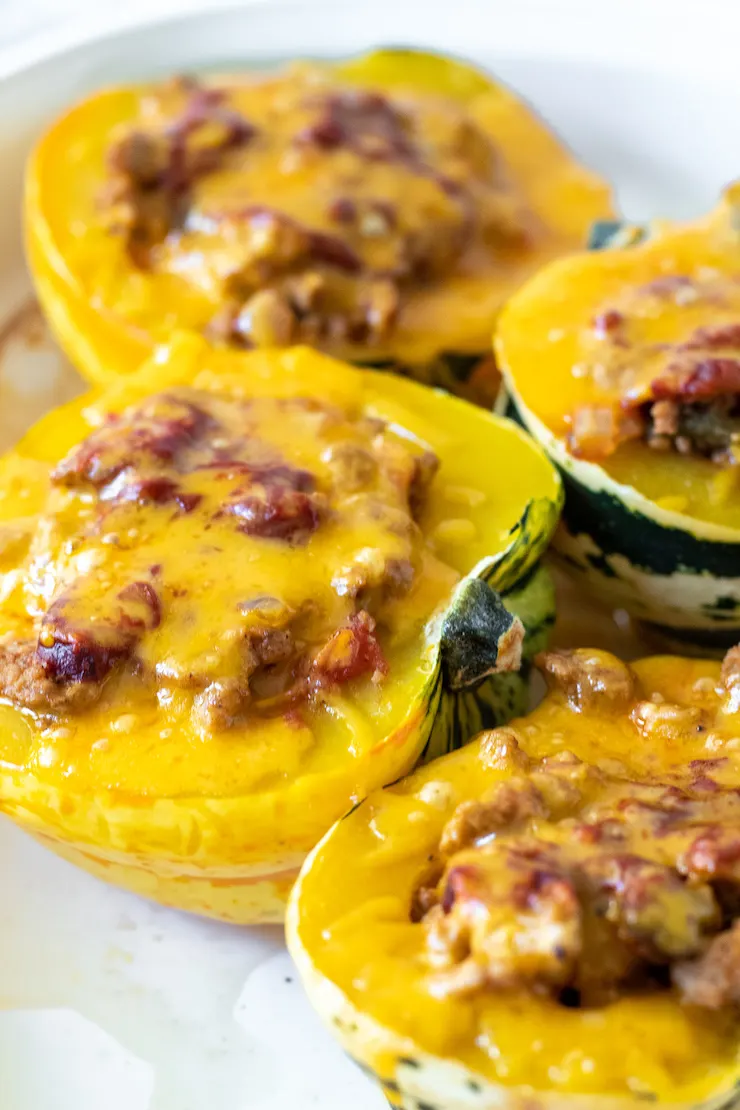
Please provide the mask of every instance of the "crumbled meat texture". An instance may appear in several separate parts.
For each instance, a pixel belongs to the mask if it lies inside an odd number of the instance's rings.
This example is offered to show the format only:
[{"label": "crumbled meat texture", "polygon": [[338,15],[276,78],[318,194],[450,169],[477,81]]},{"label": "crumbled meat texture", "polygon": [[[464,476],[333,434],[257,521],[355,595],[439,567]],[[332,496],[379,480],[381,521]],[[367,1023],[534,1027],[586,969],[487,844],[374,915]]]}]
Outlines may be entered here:
[{"label": "crumbled meat texture", "polygon": [[740,921],[736,921],[729,930],[720,934],[710,942],[705,951],[696,959],[678,962],[672,969],[672,979],[678,988],[685,1003],[705,1009],[718,1010],[740,1004]]},{"label": "crumbled meat texture", "polygon": [[665,377],[655,380],[652,384],[653,395],[658,399],[669,398],[677,398],[687,402],[715,400],[724,396],[736,396],[740,390],[740,357],[709,357],[699,361],[686,359],[690,366],[684,370],[683,362],[679,362],[668,371]]},{"label": "crumbled meat texture", "polygon": [[692,881],[705,880],[725,880],[735,883],[740,881],[740,829],[714,826],[702,830],[688,846],[679,863],[681,871]]},{"label": "crumbled meat texture", "polygon": [[99,698],[102,688],[101,684],[92,682],[57,682],[50,678],[37,657],[36,644],[28,642],[0,646],[0,694],[17,705],[45,714],[63,714],[69,712],[77,712],[90,708]]},{"label": "crumbled meat texture", "polygon": [[557,995],[567,987],[576,992],[583,1005],[601,1005],[641,973],[701,954],[707,936],[718,928],[722,916],[710,885],[689,885],[673,867],[608,847],[565,842],[554,844],[525,832],[510,832],[453,855],[439,884],[436,904],[427,888],[425,895],[428,958],[435,973],[430,986],[440,993],[466,993],[483,988],[548,990]]},{"label": "crumbled meat texture", "polygon": [[545,814],[545,808],[541,795],[534,785],[525,780],[515,781],[502,782],[494,789],[489,797],[479,801],[466,801],[459,806],[444,828],[440,842],[440,850],[445,854],[450,854],[483,840],[499,830],[508,828],[516,822]]},{"label": "crumbled meat texture", "polygon": [[221,674],[215,677],[209,672],[189,671],[179,684],[197,691],[194,702],[195,723],[207,734],[229,729],[243,721],[248,711],[253,708],[263,694],[270,697],[272,706],[287,705],[305,685],[305,661],[302,654],[302,646],[296,637],[294,629],[301,616],[278,602],[274,608],[263,609],[263,619],[271,624],[256,623],[248,628],[237,645],[236,661],[238,674],[229,676]]},{"label": "crumbled meat texture", "polygon": [[375,478],[377,471],[377,463],[371,451],[361,445],[347,441],[341,441],[330,446],[323,454],[323,461],[327,463],[334,479],[350,493],[355,493],[369,486]]},{"label": "crumbled meat texture", "polygon": [[626,943],[636,956],[645,961],[659,964],[700,951],[704,931],[716,927],[720,919],[717,902],[709,886],[689,886],[673,868],[633,855],[605,854],[587,856],[580,866],[592,899],[588,907],[597,917],[615,925],[619,941]]},{"label": "crumbled meat texture", "polygon": [[[572,413],[569,446],[574,454],[593,459],[606,458],[628,439],[641,437],[652,449],[705,457],[719,464],[736,463],[735,449],[740,442],[740,322],[696,328],[684,341],[645,349],[642,354],[653,358],[658,350],[663,354],[664,368],[650,384],[650,400],[635,403],[625,398],[620,409],[607,405],[585,405]],[[606,310],[596,318],[593,329],[600,340],[609,345],[615,364],[615,373],[624,372],[629,382],[634,372],[631,363],[640,358],[640,350],[631,350],[623,337],[628,318],[614,310]],[[667,277],[663,285],[656,281],[642,291],[647,295],[663,297],[666,293],[692,302],[699,297],[689,279]],[[608,358],[601,349],[597,359]],[[618,325],[611,322],[618,316],[622,317]]]},{"label": "crumbled meat texture", "polygon": [[258,627],[250,631],[247,638],[250,652],[257,666],[273,666],[291,658],[295,651],[295,639],[290,627]]},{"label": "crumbled meat texture", "polygon": [[[260,287],[273,280],[287,276],[292,279],[285,287],[296,295],[297,272],[304,278],[311,274],[311,265],[322,264],[347,275],[356,275],[362,270],[362,263],[357,253],[337,235],[310,229],[294,218],[268,207],[255,205],[244,208],[238,212],[214,212],[209,216],[215,226],[219,226],[241,244],[243,253],[239,265],[230,271],[226,291],[239,298],[258,293]],[[298,269],[308,266],[308,272]]]},{"label": "crumbled meat texture", "polygon": [[661,450],[672,450],[685,455],[700,455],[719,463],[733,461],[732,448],[740,439],[740,408],[737,395],[720,397],[706,402],[684,402],[668,399],[654,402],[648,409],[646,440],[650,447]]},{"label": "crumbled meat texture", "polygon": [[480,843],[492,834],[535,818],[561,818],[581,802],[583,786],[599,775],[567,751],[543,761],[541,768],[530,770],[528,774],[516,775],[498,784],[479,801],[468,801],[461,803],[443,830],[439,848],[445,856]]},{"label": "crumbled meat texture", "polygon": [[[219,307],[206,328],[212,339],[250,348],[301,342],[329,346],[380,346],[393,333],[409,292],[445,278],[461,266],[469,249],[494,261],[502,250],[520,250],[530,244],[537,225],[490,137],[463,107],[350,88],[330,87],[314,73],[293,73],[256,87],[249,120],[235,108],[244,90],[187,82],[151,90],[151,113],[147,119],[114,138],[108,153],[108,179],[99,201],[107,231],[122,237],[134,266],[153,272],[173,272],[196,287],[214,287]],[[314,169],[321,171],[324,219],[302,221],[301,209],[314,210]],[[285,177],[294,185],[288,212],[280,204]],[[385,183],[391,172],[399,176],[390,191]]]},{"label": "crumbled meat texture", "polygon": [[[723,786],[724,755],[693,760],[686,766],[681,784],[632,781],[617,770],[595,769],[567,751],[537,760],[523,753],[515,728],[492,731],[482,742],[480,759],[499,779],[480,799],[462,801],[445,823],[439,845],[413,895],[411,915],[425,930],[429,990],[440,995],[466,995],[488,990],[528,990],[588,1006],[600,1006],[631,990],[662,990],[669,981],[686,1004],[713,1009],[740,1005],[740,974],[737,970],[740,904],[740,797],[732,785]],[[671,743],[702,721],[701,708],[642,700],[634,673],[602,653],[588,653],[588,665],[564,668],[561,653],[550,653],[540,662],[575,707],[631,714],[644,727],[666,730],[655,743]],[[724,661],[721,681],[731,690],[738,673],[738,650],[733,648]]]},{"label": "crumbled meat texture", "polygon": [[515,772],[529,770],[533,765],[532,761],[523,750],[520,743],[520,736],[512,726],[505,726],[490,731],[480,736],[481,757],[486,767],[500,771],[508,771]]},{"label": "crumbled meat texture", "polygon": [[249,687],[243,682],[234,678],[217,680],[211,683],[194,699],[194,715],[196,723],[201,725],[205,733],[209,734],[221,732],[234,727],[240,720],[249,702]]},{"label": "crumbled meat texture", "polygon": [[543,673],[550,688],[563,693],[572,708],[579,711],[601,710],[614,712],[625,708],[635,699],[636,681],[634,673],[628,665],[607,652],[585,649],[551,651],[540,654],[535,662]]},{"label": "crumbled meat texture", "polygon": [[440,972],[433,978],[437,993],[467,993],[485,986],[503,990],[534,982],[560,989],[570,981],[581,946],[581,917],[579,899],[571,879],[564,873],[546,846],[526,842],[518,843],[496,841],[486,851],[480,850],[473,856],[461,855],[446,871],[441,902],[430,910],[424,920],[430,964]]},{"label": "crumbled meat texture", "polygon": [[[363,677],[379,684],[389,672],[380,634],[387,606],[412,587],[420,560],[417,548],[423,536],[413,516],[421,510],[438,461],[431,453],[417,453],[375,417],[348,418],[340,409],[309,398],[236,399],[183,387],[153,396],[105,420],[54,467],[52,502],[39,539],[48,545],[47,528],[59,529],[57,510],[79,512],[79,531],[63,541],[55,593],[41,616],[31,665],[24,672],[18,661],[27,657],[26,647],[4,649],[5,695],[30,708],[84,708],[93,703],[112,674],[125,671],[153,691],[158,684],[191,692],[195,724],[204,734],[235,726],[249,715],[287,712],[299,699],[327,697],[323,692]],[[170,620],[192,627],[190,589],[169,577],[175,570],[158,558],[139,558],[140,544],[156,543],[174,521],[198,545],[191,554],[212,550],[217,564],[221,540],[237,534],[284,548],[308,545],[317,529],[330,519],[341,521],[365,541],[326,583],[340,603],[334,620],[327,628],[323,609],[313,597],[291,605],[277,597],[243,597],[225,617],[223,635],[216,630],[206,645],[180,651],[165,635],[155,644],[148,636]],[[319,437],[317,473],[291,463],[260,430],[278,426],[311,443]],[[259,554],[245,539],[246,562]],[[136,567],[127,583],[121,567]],[[192,562],[186,549],[184,567],[185,577]],[[191,525],[180,520],[184,514],[196,514]],[[368,541],[377,530],[377,546]]]},{"label": "crumbled meat texture", "polygon": [[652,425],[650,432],[650,437],[658,437],[672,439],[678,434],[680,419],[680,406],[673,400],[656,401],[651,407],[650,414]]},{"label": "crumbled meat texture", "polygon": [[218,90],[201,88],[197,84],[192,87],[183,112],[165,131],[158,133],[135,130],[126,134],[110,148],[108,160],[110,177],[101,201],[106,210],[109,230],[123,236],[133,263],[145,269],[151,265],[153,249],[164,240],[170,231],[182,226],[187,212],[189,191],[197,179],[222,165],[228,153],[247,144],[255,134],[254,127],[226,104],[224,94]]},{"label": "crumbled meat texture", "polygon": [[433,480],[439,468],[439,459],[435,454],[426,450],[422,455],[418,456],[414,459],[414,466],[410,481],[408,499],[413,518],[418,519],[426,500],[427,494]]},{"label": "crumbled meat texture", "polygon": [[215,225],[220,226],[230,241],[240,244],[241,262],[231,270],[226,287],[227,304],[211,319],[207,329],[212,339],[246,347],[283,346],[299,340],[316,343],[334,340],[373,344],[389,334],[396,321],[402,299],[397,278],[366,276],[354,306],[346,306],[329,293],[325,271],[334,272],[338,279],[363,276],[363,264],[355,251],[338,236],[309,229],[285,214],[263,207],[211,216]]}]

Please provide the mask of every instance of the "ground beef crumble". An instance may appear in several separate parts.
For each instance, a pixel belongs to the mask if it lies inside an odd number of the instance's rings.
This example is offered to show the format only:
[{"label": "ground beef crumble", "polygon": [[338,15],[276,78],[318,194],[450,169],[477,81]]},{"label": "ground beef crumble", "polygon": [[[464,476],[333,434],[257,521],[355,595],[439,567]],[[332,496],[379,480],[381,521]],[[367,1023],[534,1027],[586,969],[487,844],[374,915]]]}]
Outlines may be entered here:
[{"label": "ground beef crumble", "polygon": [[[122,237],[133,265],[148,272],[170,272],[212,293],[216,308],[206,328],[214,340],[248,348],[302,343],[378,346],[393,332],[408,295],[444,278],[459,267],[468,251],[497,255],[529,244],[534,223],[488,135],[460,106],[426,98],[409,99],[343,86],[321,71],[291,72],[260,85],[202,84],[190,78],[149,90],[149,113],[114,137],[108,152],[108,178],[98,202],[107,232]],[[317,212],[316,172],[321,170],[318,199],[325,195],[324,212]]]},{"label": "ground beef crumble", "polygon": [[[695,760],[673,781],[644,781],[588,765],[567,750],[545,758],[528,757],[514,727],[488,733],[483,746],[486,763],[497,771],[497,781],[482,798],[460,802],[443,828],[439,847],[414,894],[411,915],[424,928],[429,990],[440,996],[527,990],[582,1007],[602,1006],[627,992],[673,989],[686,1005],[715,1010],[740,1004],[740,918],[740,798],[734,786],[724,787],[711,776],[724,759]],[[542,655],[538,663],[574,712],[595,711],[599,699],[605,712],[640,716],[640,686],[632,671],[605,653],[561,652]],[[737,648],[726,659],[720,682],[729,693],[738,676]]]},{"label": "ground beef crumble", "polygon": [[[432,453],[406,444],[376,417],[349,417],[332,405],[306,398],[236,400],[183,387],[153,396],[105,420],[52,470],[52,513],[41,534],[70,503],[79,507],[79,531],[62,545],[58,586],[27,640],[0,644],[0,696],[43,715],[75,714],[96,704],[108,682],[124,671],[154,690],[162,685],[191,692],[195,724],[205,735],[235,726],[254,714],[285,713],[299,701],[329,696],[332,689],[365,678],[380,684],[390,670],[383,647],[386,606],[409,590],[416,579],[423,536],[418,521],[438,465]],[[331,624],[310,595],[297,606],[271,595],[235,596],[223,637],[216,623],[214,640],[203,657],[148,657],[144,647],[174,619],[193,629],[197,617],[187,590],[179,587],[165,558],[147,558],[148,547],[180,520],[185,563],[206,545],[216,568],[222,557],[218,536],[240,537],[233,548],[238,570],[240,543],[264,545],[265,558],[308,546],[318,531],[341,522],[364,537],[377,533],[379,548],[364,543],[327,583],[343,616]],[[265,421],[289,442],[294,434],[315,444],[318,472],[291,463],[261,431]],[[249,583],[249,549],[238,578],[241,588]],[[98,572],[97,567],[109,552],[113,571]]]},{"label": "ground beef crumble", "polygon": [[[631,292],[630,309],[607,308],[596,314],[592,322],[585,368],[591,368],[597,383],[622,392],[621,404],[599,403],[578,407],[571,415],[568,442],[573,453],[588,459],[608,458],[623,442],[640,439],[653,450],[705,457],[720,465],[735,464],[740,435],[740,323],[726,317],[730,307],[738,301],[737,282],[715,278],[702,281],[683,275],[669,275]],[[703,305],[725,315],[719,323],[697,326],[683,338],[670,342],[649,342],[640,336],[642,303],[653,305],[653,314],[658,317],[667,304],[673,310]],[[653,379],[637,390],[634,384],[644,365],[655,369]]]}]

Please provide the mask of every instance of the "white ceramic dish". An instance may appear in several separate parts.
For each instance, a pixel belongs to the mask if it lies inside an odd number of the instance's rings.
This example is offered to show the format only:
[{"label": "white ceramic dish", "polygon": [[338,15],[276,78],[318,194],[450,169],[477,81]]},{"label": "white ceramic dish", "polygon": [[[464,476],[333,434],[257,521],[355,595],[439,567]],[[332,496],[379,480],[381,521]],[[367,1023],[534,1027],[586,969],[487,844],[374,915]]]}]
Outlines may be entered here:
[{"label": "white ceramic dish", "polygon": [[[288,8],[276,3],[167,18],[152,10],[128,28],[126,11],[118,11],[116,32],[97,25],[68,30],[68,42],[38,40],[0,58],[0,109],[3,171],[0,181],[0,306],[6,319],[29,294],[21,256],[19,203],[23,160],[35,133],[64,105],[89,89],[112,80],[184,68],[265,64],[289,55],[332,55],[385,43],[414,43],[458,52],[488,65],[531,100],[585,160],[613,180],[627,216],[686,215],[709,205],[722,185],[740,171],[740,117],[732,110],[740,91],[735,59],[738,15],[733,3],[623,0],[619,6],[590,0],[456,0],[445,4],[400,2],[356,6],[347,1],[334,7],[308,2]],[[0,1110],[310,1110],[379,1110],[383,1100],[343,1057],[313,1018],[296,982],[278,930],[241,931],[187,918],[110,889],[52,857],[5,823],[0,825]],[[28,322],[0,346],[0,437],[6,442],[43,409],[79,387],[74,376]]]}]

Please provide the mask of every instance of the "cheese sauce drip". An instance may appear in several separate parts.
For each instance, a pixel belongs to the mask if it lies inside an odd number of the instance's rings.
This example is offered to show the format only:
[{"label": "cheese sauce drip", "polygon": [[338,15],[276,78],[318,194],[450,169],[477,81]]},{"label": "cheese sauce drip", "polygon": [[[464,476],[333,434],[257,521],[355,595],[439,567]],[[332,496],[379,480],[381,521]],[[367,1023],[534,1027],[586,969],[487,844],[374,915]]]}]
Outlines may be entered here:
[{"label": "cheese sauce drip", "polygon": [[[32,713],[55,746],[53,757],[36,749],[33,759],[65,760],[84,752],[104,755],[109,772],[137,790],[167,776],[168,788],[193,789],[218,775],[198,758],[187,768],[186,747],[175,742],[184,731],[216,746],[253,743],[251,764],[227,760],[236,777],[290,771],[324,729],[337,700],[385,713],[383,685],[418,648],[427,621],[451,590],[459,575],[436,557],[423,528],[424,507],[437,467],[436,457],[380,420],[310,398],[244,399],[180,386],[109,417],[54,467],[45,511],[38,520],[18,523],[13,560],[27,548],[21,567],[4,574],[1,614],[5,635],[0,654],[0,689],[5,700]],[[219,789],[233,787],[225,774]]]}]

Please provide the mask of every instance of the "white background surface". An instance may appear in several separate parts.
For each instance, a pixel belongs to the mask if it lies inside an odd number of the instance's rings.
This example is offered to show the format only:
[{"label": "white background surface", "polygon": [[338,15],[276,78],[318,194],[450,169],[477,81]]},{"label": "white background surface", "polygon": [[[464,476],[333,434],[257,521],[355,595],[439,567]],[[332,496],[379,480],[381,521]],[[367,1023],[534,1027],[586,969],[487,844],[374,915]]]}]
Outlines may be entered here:
[{"label": "white background surface", "polygon": [[[315,1020],[301,994],[277,929],[244,931],[202,922],[145,903],[103,885],[47,854],[6,823],[0,823],[0,1110],[349,1110],[380,1110],[384,1103],[366,1080],[345,1060]],[[740,171],[740,75],[737,68],[738,10],[733,0],[621,0],[493,0],[388,4],[346,1],[331,13],[303,0],[304,14],[207,19],[201,25],[119,38],[0,82],[3,158],[0,180],[0,287],[16,294],[21,285],[18,207],[23,151],[42,122],[87,88],[127,74],[205,62],[268,59],[284,54],[351,51],[380,42],[423,42],[478,57],[531,99],[585,159],[615,181],[623,210],[634,219],[659,213],[683,216],[710,204],[722,184]],[[73,0],[5,0],[0,5],[0,76],[105,22],[183,5]],[[19,388],[29,389],[54,371],[47,358],[42,374],[16,353],[10,373]]]}]

